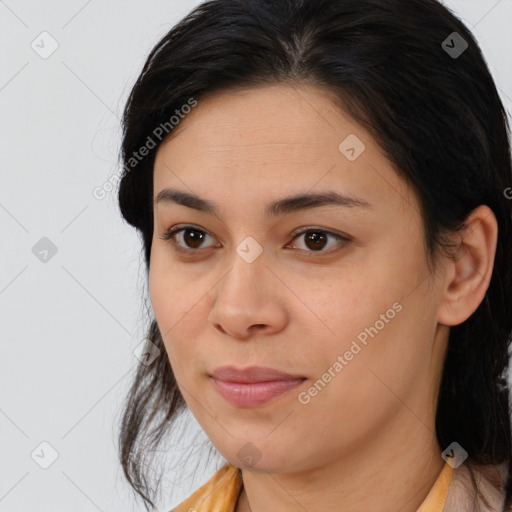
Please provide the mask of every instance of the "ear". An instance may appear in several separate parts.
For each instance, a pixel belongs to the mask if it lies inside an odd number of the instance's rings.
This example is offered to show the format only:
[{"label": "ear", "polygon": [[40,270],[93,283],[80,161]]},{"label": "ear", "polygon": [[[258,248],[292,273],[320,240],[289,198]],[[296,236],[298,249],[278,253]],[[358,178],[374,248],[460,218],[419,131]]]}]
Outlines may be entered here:
[{"label": "ear", "polygon": [[469,214],[465,221],[465,227],[458,234],[459,241],[455,248],[455,252],[448,260],[443,286],[441,291],[443,299],[439,311],[438,320],[442,325],[454,326],[464,322],[477,308],[484,298],[490,282],[495,259],[498,229],[496,217],[491,209],[485,205],[480,205]]}]

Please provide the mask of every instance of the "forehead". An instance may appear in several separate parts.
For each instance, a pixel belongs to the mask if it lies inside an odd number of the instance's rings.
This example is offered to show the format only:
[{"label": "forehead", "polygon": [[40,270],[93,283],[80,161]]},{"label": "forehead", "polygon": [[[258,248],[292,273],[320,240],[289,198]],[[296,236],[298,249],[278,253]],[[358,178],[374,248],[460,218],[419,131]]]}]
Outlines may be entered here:
[{"label": "forehead", "polygon": [[194,145],[200,153],[208,152],[211,159],[219,158],[223,159],[232,154],[250,151],[253,158],[264,161],[269,156],[287,158],[295,156],[316,158],[315,152],[323,152],[330,147],[333,155],[338,156],[338,145],[344,135],[360,131],[362,137],[367,138],[368,134],[333,103],[332,96],[325,90],[308,86],[300,87],[281,84],[277,85],[260,86],[255,88],[229,90],[208,95],[198,101],[198,105],[179,125],[167,141],[171,146]]},{"label": "forehead", "polygon": [[[245,198],[250,191],[259,191],[260,198],[310,190],[317,186],[334,188],[356,195],[367,194],[394,201],[408,193],[406,186],[371,135],[334,102],[333,95],[323,89],[310,86],[295,86],[280,84],[247,89],[229,90],[209,95],[199,100],[197,105],[180,123],[158,149],[154,171],[154,193],[169,185],[182,185],[208,196],[208,191],[240,193],[243,186]],[[349,159],[342,150],[347,139],[362,153],[354,160]]]}]

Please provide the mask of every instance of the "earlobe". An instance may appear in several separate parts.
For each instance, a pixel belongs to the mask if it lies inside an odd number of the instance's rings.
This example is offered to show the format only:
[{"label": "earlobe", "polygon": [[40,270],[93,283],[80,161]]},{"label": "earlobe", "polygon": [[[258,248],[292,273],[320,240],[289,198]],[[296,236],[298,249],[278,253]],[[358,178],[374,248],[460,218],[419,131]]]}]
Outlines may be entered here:
[{"label": "earlobe", "polygon": [[440,306],[438,319],[439,323],[449,326],[459,325],[472,315],[484,298],[490,282],[495,258],[498,229],[496,217],[490,208],[484,205],[480,205],[470,213],[466,219],[464,228],[458,234],[459,243],[454,254],[446,264],[447,268],[442,300]]}]

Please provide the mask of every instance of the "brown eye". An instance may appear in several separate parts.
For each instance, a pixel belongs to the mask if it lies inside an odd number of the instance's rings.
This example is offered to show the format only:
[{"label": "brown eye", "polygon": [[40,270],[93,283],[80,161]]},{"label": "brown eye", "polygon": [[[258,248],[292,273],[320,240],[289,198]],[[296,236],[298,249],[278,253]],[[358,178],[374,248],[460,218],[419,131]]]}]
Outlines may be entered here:
[{"label": "brown eye", "polygon": [[205,235],[202,231],[195,229],[187,229],[183,231],[183,239],[185,243],[188,247],[195,248],[199,248],[204,241]]},{"label": "brown eye", "polygon": [[[320,254],[333,252],[331,248],[335,251],[337,250],[336,246],[342,247],[352,240],[348,237],[337,234],[318,228],[310,228],[294,233],[294,241],[303,237],[303,247],[298,247],[309,256],[313,256],[316,253]],[[334,240],[334,243],[330,242],[330,239]]]},{"label": "brown eye", "polygon": [[190,250],[192,251],[203,248],[204,241],[208,237],[212,238],[209,234],[202,230],[191,226],[185,226],[172,229],[163,234],[160,238],[167,241],[171,241],[175,248],[180,251],[185,251]]},{"label": "brown eye", "polygon": [[313,250],[320,250],[324,248],[327,242],[327,236],[322,232],[308,232],[305,237],[305,243],[307,247]]}]

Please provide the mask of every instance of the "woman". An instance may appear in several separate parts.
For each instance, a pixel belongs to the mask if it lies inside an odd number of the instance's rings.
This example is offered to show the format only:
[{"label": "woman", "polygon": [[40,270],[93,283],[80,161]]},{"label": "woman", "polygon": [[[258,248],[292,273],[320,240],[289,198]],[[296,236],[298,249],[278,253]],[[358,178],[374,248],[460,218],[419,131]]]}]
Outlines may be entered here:
[{"label": "woman", "polygon": [[242,512],[344,510],[422,511],[503,511],[512,509],[511,432],[507,371],[512,319],[512,178],[506,114],[476,41],[464,24],[435,0],[212,0],[199,6],[164,37],[151,52],[126,104],[122,153],[124,168],[118,197],[123,217],[141,232],[153,315],[148,335],[148,354],[158,348],[161,356],[141,364],[126,403],[120,437],[120,457],[126,477],[148,507],[153,506],[143,460],[155,447],[187,406],[225,460],[225,466],[174,511]]}]

